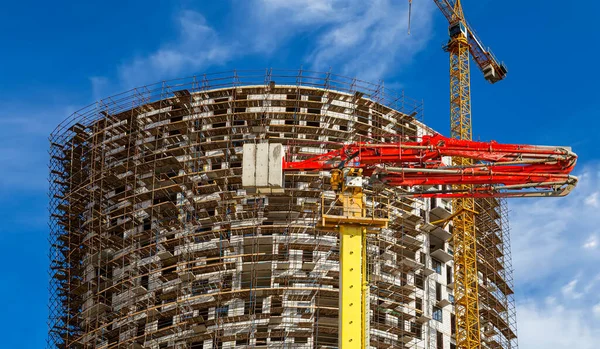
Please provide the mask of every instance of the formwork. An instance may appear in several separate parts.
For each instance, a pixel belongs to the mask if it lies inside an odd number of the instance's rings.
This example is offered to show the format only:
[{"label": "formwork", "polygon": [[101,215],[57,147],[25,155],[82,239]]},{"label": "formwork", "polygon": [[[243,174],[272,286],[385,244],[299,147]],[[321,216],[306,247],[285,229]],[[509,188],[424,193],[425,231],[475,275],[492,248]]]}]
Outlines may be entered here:
[{"label": "formwork", "polygon": [[[268,70],[264,71],[237,71],[203,75],[141,87],[100,101],[76,113],[59,125],[50,137],[50,307],[48,348],[221,348],[242,347],[337,348],[339,245],[337,232],[318,227],[320,216],[334,201],[327,172],[286,172],[282,189],[252,191],[240,185],[244,143],[277,143],[285,145],[290,162],[325,152],[355,140],[381,142],[417,138],[432,131],[421,122],[422,104],[377,85],[328,73]],[[444,273],[437,269],[435,254],[451,253],[450,231],[428,224],[437,201],[399,196],[410,188],[370,188],[365,192],[372,206],[385,205],[391,219],[389,227],[369,236],[368,253],[370,288],[369,341],[374,348],[451,348],[452,283],[444,279],[444,296],[430,293]],[[481,280],[482,319],[489,348],[514,348],[514,309],[510,276],[510,257],[501,201],[490,200],[478,202],[488,216],[480,221]],[[446,329],[433,312],[443,308]],[[453,266],[450,260],[444,261],[444,269]]]}]

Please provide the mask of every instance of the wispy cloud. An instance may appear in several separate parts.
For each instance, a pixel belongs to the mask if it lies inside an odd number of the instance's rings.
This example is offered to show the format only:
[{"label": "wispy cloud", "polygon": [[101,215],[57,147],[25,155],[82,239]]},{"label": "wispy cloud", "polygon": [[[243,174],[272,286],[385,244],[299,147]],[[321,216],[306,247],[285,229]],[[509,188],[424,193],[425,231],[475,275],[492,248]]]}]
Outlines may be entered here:
[{"label": "wispy cloud", "polygon": [[583,245],[583,248],[586,249],[594,249],[597,247],[598,243],[597,236],[594,234],[587,239]]},{"label": "wispy cloud", "polygon": [[[393,70],[397,72],[410,63],[417,53],[423,49],[429,38],[434,10],[431,2],[418,2],[414,5],[412,22],[413,34],[408,36],[408,6],[406,2],[389,0],[251,0],[232,6],[231,21],[236,25],[216,27],[210,24],[200,11],[184,10],[177,17],[175,22],[179,34],[171,41],[162,43],[157,50],[126,61],[118,67],[116,88],[125,89],[139,85],[196,73],[217,66],[225,66],[247,56],[266,62],[275,55],[281,56],[292,49],[295,53],[289,60],[296,67],[302,65],[313,70],[326,70],[330,68],[335,72],[373,81],[382,79]],[[96,91],[99,84],[106,88],[106,78],[95,77],[90,80]]]},{"label": "wispy cloud", "polygon": [[600,255],[594,252],[596,240],[595,235],[600,225],[600,216],[597,208],[589,204],[589,196],[600,189],[600,164],[590,164],[579,170],[579,185],[570,195],[564,198],[551,198],[514,200],[510,202],[512,235],[513,241],[515,271],[516,281],[521,284],[536,286],[540,280],[548,280],[558,283],[566,283],[578,272],[590,272],[595,276],[596,263],[600,262]]},{"label": "wispy cloud", "polygon": [[364,1],[360,0],[329,0],[325,1],[311,0],[258,0],[255,8],[262,13],[262,19],[288,26],[291,24],[291,30],[317,30],[316,34],[308,41],[305,59],[313,69],[322,70],[330,68],[339,73],[354,76],[373,81],[384,78],[392,69],[398,71],[405,67],[423,49],[431,34],[431,22],[435,8],[431,2],[418,2],[414,4],[412,23],[412,35],[408,35],[408,2],[387,0]]},{"label": "wispy cloud", "polygon": [[0,178],[0,199],[3,193],[12,193],[16,191],[22,194],[33,191],[45,191],[48,184],[46,180],[48,171],[46,166],[48,162],[48,137],[56,125],[75,110],[71,105],[50,104],[42,106],[16,105],[6,103],[7,108],[0,111],[0,162],[6,165],[6,170]]},{"label": "wispy cloud", "polygon": [[551,348],[567,346],[577,348],[596,348],[600,340],[600,275],[597,270],[600,262],[600,256],[597,252],[597,233],[600,221],[593,193],[599,192],[600,186],[600,163],[588,164],[579,170],[580,185],[567,198],[530,200],[515,200],[510,202],[514,263],[518,304],[517,308],[519,340],[521,348]]},{"label": "wispy cloud", "polygon": [[600,206],[599,196],[600,194],[599,192],[594,192],[585,198],[585,204],[589,206],[594,207],[596,208]]},{"label": "wispy cloud", "polygon": [[382,79],[392,70],[398,71],[406,67],[424,47],[430,35],[430,29],[433,6],[428,2],[419,2],[415,9],[413,17],[412,35],[408,35],[408,11],[406,3],[397,1],[378,0],[371,2],[358,1],[344,10],[345,20],[330,27],[318,38],[316,45],[308,56],[316,68],[323,69],[329,66],[338,67],[342,74],[359,76],[368,80]]},{"label": "wispy cloud", "polygon": [[600,318],[600,302],[596,303],[593,307],[592,310],[594,314],[597,318]]},{"label": "wispy cloud", "polygon": [[562,293],[565,298],[569,298],[576,299],[581,298],[582,294],[576,290],[577,284],[580,281],[577,279],[573,279],[560,289]]},{"label": "wispy cloud", "polygon": [[122,84],[132,87],[144,83],[155,82],[160,79],[178,77],[183,71],[201,69],[205,67],[220,64],[225,64],[235,55],[234,48],[237,43],[232,43],[219,35],[207,22],[204,16],[198,12],[187,10],[180,13],[177,22],[179,34],[175,41],[164,43],[158,50],[125,63],[118,68],[118,74]]},{"label": "wispy cloud", "polygon": [[[526,301],[520,304],[518,308],[519,347],[526,349],[533,348],[563,348],[596,349],[600,340],[600,334],[597,321],[590,321],[590,312],[574,309],[553,299],[548,299],[541,302]],[[592,313],[600,313],[600,308],[597,312]]]}]

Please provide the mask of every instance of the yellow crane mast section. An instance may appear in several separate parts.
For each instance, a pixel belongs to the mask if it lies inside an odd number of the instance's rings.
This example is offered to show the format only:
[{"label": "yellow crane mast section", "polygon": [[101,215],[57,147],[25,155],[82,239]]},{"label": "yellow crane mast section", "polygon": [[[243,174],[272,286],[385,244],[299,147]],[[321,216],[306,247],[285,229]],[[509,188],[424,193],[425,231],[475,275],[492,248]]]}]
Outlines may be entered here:
[{"label": "yellow crane mast section", "polygon": [[[480,347],[480,331],[478,297],[478,283],[476,237],[476,218],[474,198],[457,198],[452,201],[453,212],[462,212],[453,218],[454,231],[453,235],[454,257],[454,272],[455,286],[454,291],[457,335],[456,339],[458,348],[473,349]],[[462,33],[451,39],[448,48],[450,53],[451,127],[451,138],[471,140],[472,136],[470,97],[470,85],[469,52],[467,40]],[[472,165],[473,161],[469,159],[453,157],[452,161],[454,166],[465,166]],[[460,190],[469,189],[469,186],[461,185],[454,185],[453,189]]]},{"label": "yellow crane mast section", "polygon": [[[471,100],[470,87],[470,53],[487,80],[492,83],[503,80],[507,72],[505,66],[497,61],[489,49],[485,48],[465,20],[461,0],[433,0],[449,22],[449,42],[445,48],[450,54],[450,137],[463,140],[472,140]],[[456,337],[457,347],[461,349],[479,349],[481,345],[481,335],[479,311],[479,282],[477,266],[477,244],[475,198],[455,198],[452,202],[452,209],[456,215],[453,219],[454,275],[455,285],[454,289],[456,324]],[[452,162],[454,166],[467,166],[473,164],[473,160],[459,157],[453,157]],[[470,189],[470,186],[456,185],[452,189],[459,190]]]}]

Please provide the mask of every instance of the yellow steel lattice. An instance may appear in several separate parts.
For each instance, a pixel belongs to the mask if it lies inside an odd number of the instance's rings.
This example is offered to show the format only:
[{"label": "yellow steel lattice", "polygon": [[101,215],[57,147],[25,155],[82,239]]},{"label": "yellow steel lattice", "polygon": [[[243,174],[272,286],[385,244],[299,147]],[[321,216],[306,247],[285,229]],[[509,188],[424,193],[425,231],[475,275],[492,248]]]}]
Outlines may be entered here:
[{"label": "yellow steel lattice", "polygon": [[[473,198],[457,198],[452,201],[453,212],[462,212],[453,219],[454,228],[453,239],[454,251],[455,305],[457,334],[456,338],[458,348],[465,349],[473,349],[480,348],[480,331],[478,297],[478,282],[475,221],[475,203]],[[472,140],[472,128],[471,117],[469,47],[465,32],[451,38],[448,48],[450,55],[450,102],[451,138]],[[456,24],[463,24],[463,14],[461,4],[457,1],[454,9]],[[464,166],[472,164],[472,160],[461,158],[453,158],[453,166]],[[466,186],[456,186],[452,189],[464,190]]]}]

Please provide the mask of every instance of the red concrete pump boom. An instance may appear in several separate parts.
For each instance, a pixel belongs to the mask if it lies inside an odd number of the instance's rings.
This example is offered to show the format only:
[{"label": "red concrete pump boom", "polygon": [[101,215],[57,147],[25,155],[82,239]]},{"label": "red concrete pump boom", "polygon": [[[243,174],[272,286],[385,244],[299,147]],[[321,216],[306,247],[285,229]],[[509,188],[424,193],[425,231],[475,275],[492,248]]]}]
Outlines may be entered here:
[{"label": "red concrete pump boom", "polygon": [[[325,170],[349,168],[359,168],[363,170],[363,174],[390,186],[406,186],[414,189],[405,195],[416,197],[518,197],[565,196],[575,187],[578,179],[570,174],[576,164],[577,156],[567,147],[536,146],[511,144],[502,144],[495,142],[480,142],[447,138],[439,135],[423,136],[421,141],[409,141],[379,144],[375,143],[359,142],[346,145],[339,149],[301,161],[293,162],[283,160],[283,170]],[[443,160],[444,157],[459,157],[473,159],[473,165],[459,166],[446,165]],[[476,186],[468,191],[451,190],[449,186],[467,184]],[[416,190],[423,186],[442,186],[440,190]]]}]

